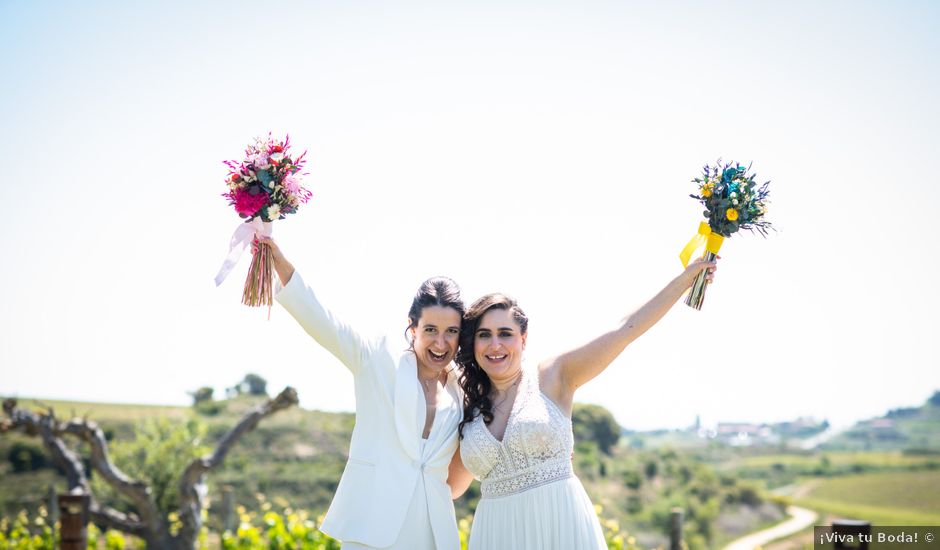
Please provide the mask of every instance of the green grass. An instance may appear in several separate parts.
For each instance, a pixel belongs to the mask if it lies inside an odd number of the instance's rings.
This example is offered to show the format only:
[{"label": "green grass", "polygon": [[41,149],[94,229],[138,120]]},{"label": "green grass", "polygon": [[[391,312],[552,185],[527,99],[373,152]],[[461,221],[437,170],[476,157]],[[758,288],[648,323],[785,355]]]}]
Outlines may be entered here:
[{"label": "green grass", "polygon": [[840,476],[851,476],[867,473],[894,471],[925,470],[940,470],[940,456],[931,454],[919,455],[905,454],[899,451],[857,452],[842,451],[838,452],[748,454],[730,457],[722,464],[717,465],[717,469],[727,475],[759,482],[766,489],[771,490],[795,484],[802,478],[810,478]]},{"label": "green grass", "polygon": [[927,455],[906,455],[898,451],[889,451],[885,452],[830,452],[810,454],[780,454],[748,456],[734,462],[733,466],[753,468],[768,468],[776,464],[781,464],[787,467],[811,467],[819,464],[823,456],[827,457],[833,466],[840,466],[858,464],[866,466],[889,468],[907,468],[913,466],[940,462],[940,458]]},{"label": "green grass", "polygon": [[124,404],[110,403],[96,403],[25,398],[17,400],[18,406],[25,409],[39,410],[44,411],[51,406],[58,418],[86,417],[94,421],[134,421],[161,416],[182,419],[187,418],[193,414],[191,407],[156,405]]},{"label": "green grass", "polygon": [[882,472],[833,478],[822,481],[807,497],[795,500],[795,504],[816,510],[847,518],[867,520],[876,525],[940,525],[940,471],[910,471],[906,472]]}]

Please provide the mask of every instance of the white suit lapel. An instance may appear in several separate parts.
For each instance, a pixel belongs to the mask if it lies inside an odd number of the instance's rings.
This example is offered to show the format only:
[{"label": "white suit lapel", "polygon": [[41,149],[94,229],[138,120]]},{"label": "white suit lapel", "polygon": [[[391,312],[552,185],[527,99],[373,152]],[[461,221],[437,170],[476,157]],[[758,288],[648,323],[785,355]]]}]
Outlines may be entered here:
[{"label": "white suit lapel", "polygon": [[424,424],[426,410],[422,399],[420,399],[416,359],[413,353],[405,352],[400,358],[395,380],[394,403],[396,430],[401,444],[407,455],[413,460],[421,459],[419,449],[420,431]]}]

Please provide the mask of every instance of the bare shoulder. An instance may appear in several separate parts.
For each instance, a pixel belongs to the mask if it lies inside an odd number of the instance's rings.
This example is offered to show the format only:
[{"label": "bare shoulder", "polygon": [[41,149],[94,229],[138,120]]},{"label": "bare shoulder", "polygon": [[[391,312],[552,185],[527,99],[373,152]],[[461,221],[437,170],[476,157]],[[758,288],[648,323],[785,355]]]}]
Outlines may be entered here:
[{"label": "bare shoulder", "polygon": [[573,396],[563,378],[563,372],[559,361],[556,357],[541,362],[538,367],[539,381],[540,390],[544,394],[556,404],[564,413],[570,417],[572,409]]}]

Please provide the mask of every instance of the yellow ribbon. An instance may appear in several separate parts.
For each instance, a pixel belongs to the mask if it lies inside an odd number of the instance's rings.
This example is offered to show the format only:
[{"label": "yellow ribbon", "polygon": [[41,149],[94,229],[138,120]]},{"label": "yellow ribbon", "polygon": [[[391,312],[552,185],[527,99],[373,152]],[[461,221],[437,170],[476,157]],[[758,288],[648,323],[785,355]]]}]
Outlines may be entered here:
[{"label": "yellow ribbon", "polygon": [[711,228],[707,222],[701,222],[697,232],[688,243],[681,252],[679,256],[684,267],[687,267],[692,256],[698,248],[704,245],[707,251],[717,255],[724,239],[720,234],[712,232]]}]

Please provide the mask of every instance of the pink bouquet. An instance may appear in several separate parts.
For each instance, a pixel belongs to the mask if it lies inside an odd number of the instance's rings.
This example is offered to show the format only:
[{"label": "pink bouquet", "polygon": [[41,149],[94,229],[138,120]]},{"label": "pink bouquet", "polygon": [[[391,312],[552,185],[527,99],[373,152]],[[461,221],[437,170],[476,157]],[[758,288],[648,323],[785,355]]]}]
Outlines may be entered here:
[{"label": "pink bouquet", "polygon": [[[304,163],[305,152],[295,159],[290,156],[289,136],[283,141],[275,141],[269,133],[267,139],[257,138],[245,150],[245,161],[224,161],[230,170],[226,180],[229,191],[223,194],[239,215],[246,220],[235,232],[230,243],[230,251],[215,280],[217,286],[223,281],[249,243],[258,235],[271,236],[271,222],[295,212],[300,204],[308,201],[312,193],[300,185],[300,172]],[[273,305],[272,262],[270,247],[262,244],[254,255],[245,284],[242,303],[250,306]]]}]

